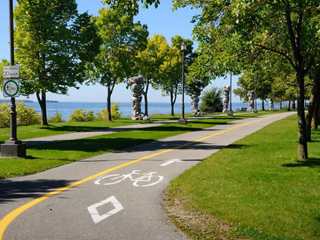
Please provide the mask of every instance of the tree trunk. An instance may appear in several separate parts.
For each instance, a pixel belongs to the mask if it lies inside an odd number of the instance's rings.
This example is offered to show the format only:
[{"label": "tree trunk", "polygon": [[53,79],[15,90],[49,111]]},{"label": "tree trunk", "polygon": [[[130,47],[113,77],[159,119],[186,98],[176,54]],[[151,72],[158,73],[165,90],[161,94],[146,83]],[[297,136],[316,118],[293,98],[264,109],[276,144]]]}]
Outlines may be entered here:
[{"label": "tree trunk", "polygon": [[312,129],[318,129],[320,118],[320,98],[318,98],[320,97],[316,98],[315,103],[315,109],[312,120],[311,125]]},{"label": "tree trunk", "polygon": [[174,116],[174,99],[172,91],[170,94],[171,111],[171,116]]},{"label": "tree trunk", "polygon": [[111,93],[112,95],[111,87],[109,86],[107,86],[107,110],[108,114],[107,119],[108,121],[112,121],[111,108]]},{"label": "tree trunk", "polygon": [[306,118],[306,127],[307,137],[307,141],[310,142],[311,140],[311,125],[312,117],[314,113],[315,105],[315,99],[314,90],[315,86],[314,85],[312,91],[311,96],[309,102],[308,112]]},{"label": "tree trunk", "polygon": [[[47,127],[48,123],[47,117],[46,100],[46,94],[45,90],[41,90],[40,92],[36,92],[36,96],[41,109],[41,125],[46,125]],[[41,98],[40,96],[41,94]]]},{"label": "tree trunk", "polygon": [[148,95],[147,97],[149,87],[149,83],[147,83],[146,86],[145,91],[143,93],[145,101],[145,111],[144,113],[147,117],[148,115]]},{"label": "tree trunk", "polygon": [[262,100],[262,111],[265,111],[265,100]]},{"label": "tree trunk", "polygon": [[315,77],[314,82],[312,89],[311,96],[309,102],[308,112],[306,117],[307,141],[309,142],[311,141],[311,137],[312,121],[314,117],[315,114],[316,104],[317,106],[316,101],[319,100],[320,94],[320,79],[316,78]]},{"label": "tree trunk", "polygon": [[308,159],[307,141],[306,120],[305,116],[304,99],[305,90],[304,87],[304,75],[301,73],[297,73],[297,83],[298,95],[297,104],[298,124],[298,158],[301,159]]},{"label": "tree trunk", "polygon": [[319,120],[319,116],[320,108],[319,110],[320,104],[320,76],[316,76],[315,81],[315,93],[314,106],[314,110],[311,121],[311,128],[316,129],[318,128]]}]

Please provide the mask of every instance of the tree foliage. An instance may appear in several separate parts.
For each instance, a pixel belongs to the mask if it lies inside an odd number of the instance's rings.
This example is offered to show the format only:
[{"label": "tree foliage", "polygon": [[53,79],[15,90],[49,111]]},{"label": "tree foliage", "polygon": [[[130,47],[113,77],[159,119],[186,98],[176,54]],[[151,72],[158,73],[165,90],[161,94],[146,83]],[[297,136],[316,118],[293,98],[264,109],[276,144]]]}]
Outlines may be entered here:
[{"label": "tree foliage", "polygon": [[138,53],[146,48],[147,44],[147,37],[148,35],[147,26],[139,23],[134,23],[133,19],[133,15],[124,13],[120,11],[108,8],[103,8],[99,10],[99,16],[95,19],[95,23],[98,29],[99,35],[102,41],[100,48],[100,53],[95,58],[91,67],[91,82],[98,83],[107,88],[107,98],[108,120],[112,120],[111,115],[111,97],[116,84],[123,82],[128,78],[137,74],[136,58]]},{"label": "tree foliage", "polygon": [[79,14],[75,0],[56,1],[44,0],[17,0],[18,4],[14,11],[16,28],[15,32],[16,62],[20,67],[22,83],[21,91],[25,95],[35,94],[40,105],[42,113],[42,124],[47,125],[46,100],[46,93],[50,92],[58,94],[67,94],[69,86],[77,88],[77,83],[82,83],[86,77],[85,67],[86,63],[91,61],[98,50],[99,43],[99,39],[96,34],[96,30],[87,13]]},{"label": "tree foliage", "polygon": [[143,76],[145,80],[143,91],[145,102],[145,114],[148,115],[148,92],[150,85],[153,86],[160,80],[160,72],[159,65],[163,64],[166,53],[168,48],[168,44],[164,36],[155,34],[152,38],[148,38],[147,45],[146,49],[138,53],[137,57],[138,69],[139,74]]},{"label": "tree foliage", "polygon": [[[298,94],[298,129],[299,141],[298,158],[303,159],[308,158],[307,150],[306,123],[304,109],[305,85],[305,78],[311,68],[319,57],[320,30],[319,5],[317,1],[292,0],[274,1],[259,0],[255,1],[248,0],[222,1],[186,0],[175,0],[176,7],[183,7],[187,5],[202,9],[202,14],[196,17],[197,26],[195,32],[201,48],[208,52],[207,56],[205,55],[207,61],[201,65],[205,67],[210,66],[210,57],[213,59],[224,59],[231,60],[235,59],[241,63],[236,65],[242,69],[253,62],[260,52],[266,51],[289,63],[296,76],[295,83]],[[222,72],[228,71],[233,64],[225,60],[220,63],[228,63],[227,68],[222,68]],[[214,48],[214,52],[209,50]]]}]

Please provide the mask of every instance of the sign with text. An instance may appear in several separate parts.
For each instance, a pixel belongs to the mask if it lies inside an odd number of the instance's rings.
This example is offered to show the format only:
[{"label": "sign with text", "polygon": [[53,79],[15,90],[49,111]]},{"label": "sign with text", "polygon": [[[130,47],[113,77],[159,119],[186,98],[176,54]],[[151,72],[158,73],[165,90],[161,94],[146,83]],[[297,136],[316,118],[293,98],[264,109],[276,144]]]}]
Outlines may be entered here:
[{"label": "sign with text", "polygon": [[19,66],[3,66],[3,78],[19,78]]}]

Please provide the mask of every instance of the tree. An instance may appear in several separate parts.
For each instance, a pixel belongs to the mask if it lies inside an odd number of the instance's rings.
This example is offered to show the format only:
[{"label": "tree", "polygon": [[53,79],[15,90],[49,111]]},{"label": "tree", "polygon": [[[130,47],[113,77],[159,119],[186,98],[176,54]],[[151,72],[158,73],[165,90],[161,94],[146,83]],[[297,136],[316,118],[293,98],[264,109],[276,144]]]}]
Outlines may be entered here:
[{"label": "tree", "polygon": [[162,63],[163,65],[164,58],[166,54],[168,44],[164,36],[155,34],[152,39],[148,38],[147,47],[146,49],[138,53],[137,57],[138,69],[139,73],[143,76],[145,80],[143,92],[144,97],[145,101],[145,114],[148,115],[148,92],[150,85],[153,86],[158,80],[159,82],[160,74],[159,68]]},{"label": "tree", "polygon": [[320,23],[318,1],[289,0],[277,1],[267,1],[263,0],[251,1],[221,1],[175,0],[177,7],[183,7],[187,5],[191,5],[197,8],[202,8],[202,14],[197,18],[198,30],[198,41],[203,42],[209,40],[214,42],[224,36],[224,42],[229,42],[228,50],[233,54],[237,53],[239,61],[249,59],[253,52],[266,51],[279,56],[290,64],[296,76],[295,83],[298,94],[298,159],[308,159],[307,142],[306,122],[304,110],[305,84],[305,77],[314,64],[319,52],[319,37]]},{"label": "tree", "polygon": [[93,63],[90,67],[91,71],[91,82],[97,82],[103,86],[107,87],[107,98],[108,120],[111,121],[111,97],[115,86],[131,76],[137,74],[136,58],[139,51],[141,51],[145,49],[147,45],[147,39],[148,33],[146,25],[142,25],[139,23],[133,23],[133,15],[124,13],[124,12],[108,8],[103,8],[99,10],[99,16],[95,19],[95,23],[98,29],[100,38],[102,39],[102,44],[100,48],[100,52],[95,58]]},{"label": "tree", "polygon": [[182,64],[181,59],[181,54],[180,49],[175,47],[171,47],[168,45],[166,50],[166,54],[163,62],[159,68],[160,72],[160,76],[159,80],[155,82],[155,89],[161,89],[163,95],[171,97],[170,98],[171,112],[171,116],[174,116],[174,105],[176,101],[178,93],[182,92],[181,91],[181,64]]},{"label": "tree", "polygon": [[94,56],[98,51],[99,39],[96,34],[96,30],[87,13],[78,14],[75,0],[56,1],[46,0],[17,0],[18,4],[14,11],[16,28],[15,32],[16,62],[20,67],[20,73],[22,81],[22,85],[21,90],[24,95],[36,94],[37,99],[41,108],[42,116],[41,123],[48,126],[46,106],[46,93],[50,92],[58,94],[67,94],[69,86],[77,88],[77,83],[82,83],[86,78],[85,66],[87,62],[92,61]]},{"label": "tree", "polygon": [[182,37],[177,35],[171,39],[171,46],[167,45],[167,46],[163,48],[164,58],[164,62],[159,66],[160,73],[159,80],[154,81],[156,90],[161,88],[163,95],[170,96],[171,112],[171,116],[174,116],[174,105],[176,101],[178,94],[182,91],[181,87],[182,79],[182,75],[181,70],[182,64],[181,43],[185,42],[187,46],[187,49],[185,53],[185,59],[186,73],[187,71],[187,66],[191,63],[190,59],[190,55],[192,52],[192,44],[193,44],[191,40],[182,38]]}]

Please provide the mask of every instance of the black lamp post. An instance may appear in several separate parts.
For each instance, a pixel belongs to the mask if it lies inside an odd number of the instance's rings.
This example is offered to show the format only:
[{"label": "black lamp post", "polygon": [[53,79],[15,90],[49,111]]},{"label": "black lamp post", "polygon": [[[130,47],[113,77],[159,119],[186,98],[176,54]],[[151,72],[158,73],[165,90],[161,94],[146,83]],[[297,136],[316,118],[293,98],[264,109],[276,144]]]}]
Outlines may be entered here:
[{"label": "black lamp post", "polygon": [[233,116],[232,105],[232,73],[230,73],[230,95],[229,93],[230,97],[229,95],[230,101],[230,107],[229,111],[228,116]]},{"label": "black lamp post", "polygon": [[187,120],[185,119],[184,112],[184,92],[185,72],[185,65],[184,61],[186,49],[186,44],[184,41],[181,45],[182,57],[182,102],[181,119],[178,120],[178,123],[181,125],[187,125]]},{"label": "black lamp post", "polygon": [[[1,157],[26,157],[26,145],[17,139],[17,130],[16,111],[15,98],[11,96],[10,115],[10,139],[3,144],[1,146]],[[14,66],[14,40],[13,19],[13,0],[9,0],[9,11],[10,33],[10,62],[11,66]]]}]

